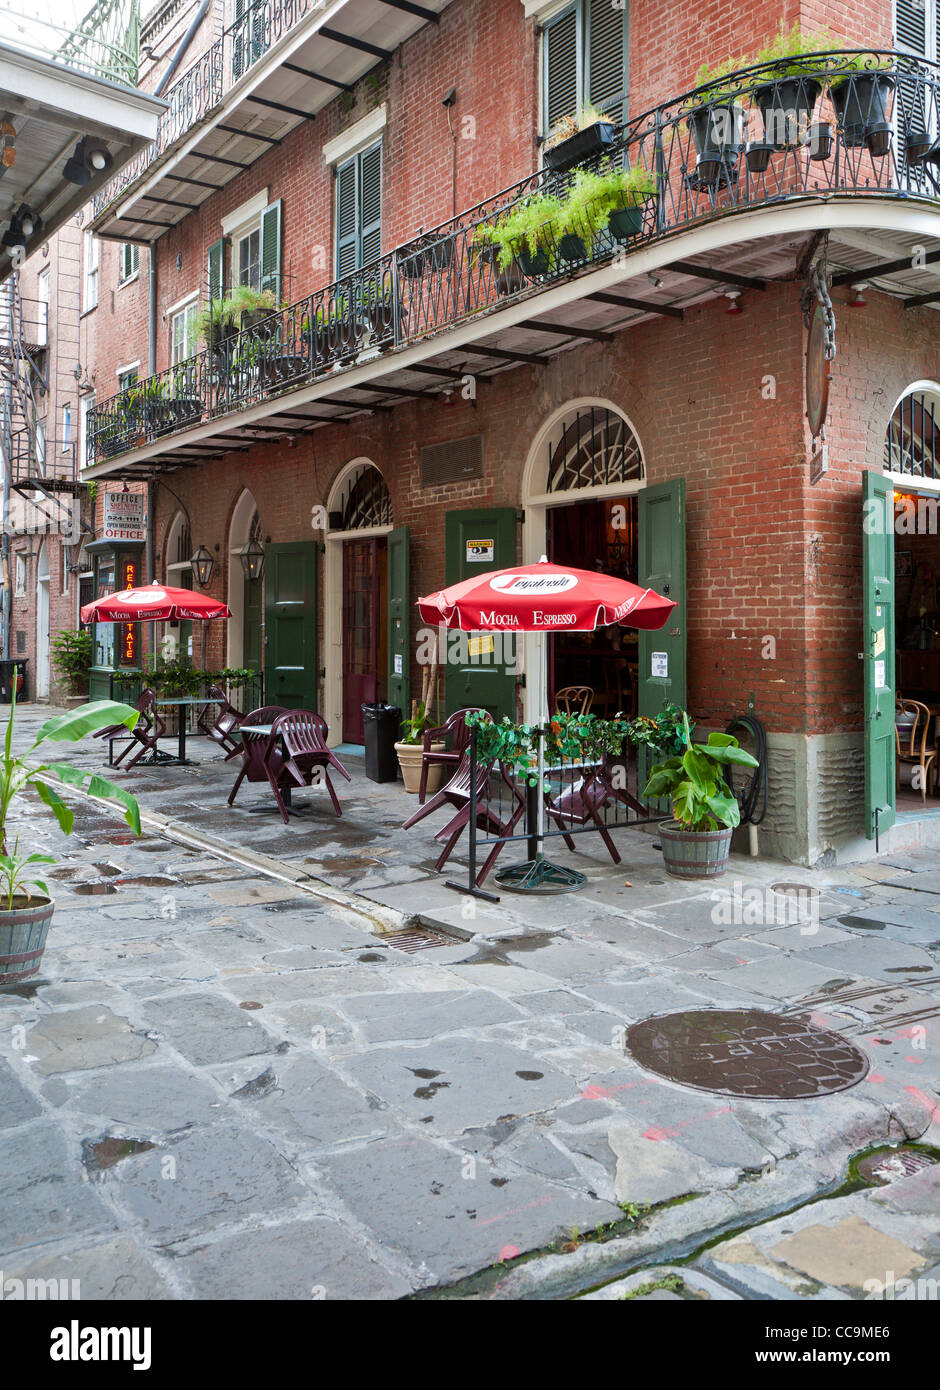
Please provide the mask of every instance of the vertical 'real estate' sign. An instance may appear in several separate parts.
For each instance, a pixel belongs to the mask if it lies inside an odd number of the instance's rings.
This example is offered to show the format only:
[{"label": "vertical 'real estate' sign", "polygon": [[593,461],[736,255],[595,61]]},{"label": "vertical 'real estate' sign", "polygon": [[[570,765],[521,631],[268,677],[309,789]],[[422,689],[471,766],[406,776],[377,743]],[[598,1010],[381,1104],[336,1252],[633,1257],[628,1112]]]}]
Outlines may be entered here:
[{"label": "vertical 'real estate' sign", "polygon": [[[135,666],[137,661],[139,625],[135,622],[126,622],[121,625],[121,652],[120,663],[125,666]],[[121,568],[122,584],[125,589],[130,589],[136,586],[138,579],[138,570],[136,561],[128,559],[123,562]]]},{"label": "vertical 'real estate' sign", "polygon": [[145,509],[146,495],[142,493],[109,492],[104,495],[103,504],[103,538],[118,543],[131,541],[132,542],[145,541]]}]

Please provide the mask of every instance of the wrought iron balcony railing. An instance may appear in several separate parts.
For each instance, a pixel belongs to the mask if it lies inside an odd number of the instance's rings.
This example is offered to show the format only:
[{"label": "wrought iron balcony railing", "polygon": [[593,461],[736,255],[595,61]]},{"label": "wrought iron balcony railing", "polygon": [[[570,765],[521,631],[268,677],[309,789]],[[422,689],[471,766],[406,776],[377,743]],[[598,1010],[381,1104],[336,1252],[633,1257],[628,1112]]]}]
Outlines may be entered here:
[{"label": "wrought iron balcony railing", "polygon": [[209,115],[232,86],[302,18],[317,7],[319,0],[255,0],[163,95],[168,105],[159,120],[156,141],[125,166],[96,194],[93,203],[93,215],[97,217],[143,175],[149,167],[199,122]]},{"label": "wrought iron balcony railing", "polygon": [[597,151],[569,168],[564,147],[550,156],[556,167],[542,170],[370,265],[208,347],[173,368],[103,402],[94,413],[95,458],[102,461],[156,439],[308,384],[379,352],[393,350],[542,289],[701,221],[793,201],[860,195],[937,201],[940,193],[940,65],[881,50],[810,55],[795,74],[766,63],[696,89],[616,129],[594,131]]}]

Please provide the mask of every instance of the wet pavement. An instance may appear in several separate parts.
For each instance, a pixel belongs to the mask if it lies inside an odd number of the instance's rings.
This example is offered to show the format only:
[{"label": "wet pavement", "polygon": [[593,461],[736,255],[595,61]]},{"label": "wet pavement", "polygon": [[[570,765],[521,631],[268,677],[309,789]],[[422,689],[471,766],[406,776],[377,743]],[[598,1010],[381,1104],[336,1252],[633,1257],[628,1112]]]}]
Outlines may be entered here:
[{"label": "wet pavement", "polygon": [[[193,740],[194,768],[142,768],[115,778],[139,797],[148,822],[139,842],[119,819],[81,800],[71,841],[35,801],[20,823],[21,841],[62,856],[52,876],[57,907],[40,976],[0,996],[0,1165],[8,1198],[0,1207],[0,1265],[6,1277],[79,1278],[83,1297],[229,1298],[570,1297],[602,1284],[610,1297],[868,1298],[865,1279],[928,1279],[940,1256],[937,1229],[920,1216],[940,1168],[923,1167],[882,1188],[845,1190],[852,1157],[874,1146],[939,1142],[940,868],[929,850],[817,873],[738,856],[719,885],[670,880],[649,831],[616,832],[624,863],[614,868],[600,845],[552,855],[588,874],[582,893],[484,903],[448,890],[433,869],[442,815],[401,832],[415,801],[396,785],[372,785],[354,765],[338,820],[322,787],[296,797],[311,808],[284,827],[260,786],[243,787],[234,809],[225,804],[236,769],[202,740]],[[711,1033],[647,1019],[708,1010]],[[91,740],[74,761],[99,769],[103,750]],[[833,1228],[849,1259],[829,1259]],[[21,706],[20,735],[41,716]],[[795,882],[815,892],[771,891]]]}]

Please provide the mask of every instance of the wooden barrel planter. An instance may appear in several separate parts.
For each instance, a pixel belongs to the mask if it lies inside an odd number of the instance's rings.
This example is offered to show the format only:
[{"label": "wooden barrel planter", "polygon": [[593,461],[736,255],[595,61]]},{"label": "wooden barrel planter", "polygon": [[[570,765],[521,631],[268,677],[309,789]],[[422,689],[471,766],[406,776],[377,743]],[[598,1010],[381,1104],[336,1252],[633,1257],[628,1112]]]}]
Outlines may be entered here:
[{"label": "wooden barrel planter", "polygon": [[733,830],[729,827],[714,831],[687,831],[674,821],[665,821],[658,826],[661,842],[665,868],[670,875],[682,878],[709,878],[723,875],[726,870]]},{"label": "wooden barrel planter", "polygon": [[[39,972],[49,926],[54,912],[54,902],[48,899],[40,900],[14,897],[14,909],[0,909],[0,985],[18,984]],[[34,902],[35,906],[27,906],[27,902]]]}]

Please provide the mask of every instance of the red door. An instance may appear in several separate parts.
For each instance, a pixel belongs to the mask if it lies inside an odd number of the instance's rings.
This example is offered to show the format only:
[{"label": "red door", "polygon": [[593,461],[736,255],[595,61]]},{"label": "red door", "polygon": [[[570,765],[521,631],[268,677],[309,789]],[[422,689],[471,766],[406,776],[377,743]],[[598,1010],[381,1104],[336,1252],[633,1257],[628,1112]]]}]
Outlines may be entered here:
[{"label": "red door", "polygon": [[363,702],[375,702],[379,694],[379,570],[377,540],[373,538],[344,542],[343,552],[343,742],[362,745],[364,739],[362,707]]}]

